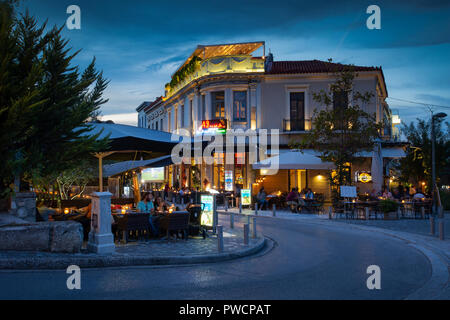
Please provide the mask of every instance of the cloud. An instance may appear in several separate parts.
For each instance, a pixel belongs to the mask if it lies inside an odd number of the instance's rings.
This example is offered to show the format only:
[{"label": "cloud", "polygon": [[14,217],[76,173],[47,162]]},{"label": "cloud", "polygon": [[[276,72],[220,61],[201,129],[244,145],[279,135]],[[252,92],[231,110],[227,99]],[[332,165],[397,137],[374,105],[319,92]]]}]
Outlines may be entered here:
[{"label": "cloud", "polygon": [[132,113],[128,113],[112,114],[106,115],[99,117],[101,121],[106,121],[110,120],[117,124],[122,124],[134,126],[137,126],[137,118],[138,116],[136,112]]}]

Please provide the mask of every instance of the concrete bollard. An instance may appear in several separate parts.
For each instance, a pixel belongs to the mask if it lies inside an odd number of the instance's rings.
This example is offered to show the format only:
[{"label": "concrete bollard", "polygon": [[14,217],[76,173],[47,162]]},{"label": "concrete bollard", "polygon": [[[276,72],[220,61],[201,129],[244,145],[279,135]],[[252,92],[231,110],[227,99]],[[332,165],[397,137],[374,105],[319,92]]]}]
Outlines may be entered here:
[{"label": "concrete bollard", "polygon": [[233,229],[234,227],[234,213],[230,213],[230,228]]},{"label": "concrete bollard", "polygon": [[276,206],[277,205],[273,204],[272,211],[273,217],[276,217]]},{"label": "concrete bollard", "polygon": [[243,228],[244,234],[244,245],[248,245],[249,243],[249,224],[244,224],[244,230]]},{"label": "concrete bollard", "polygon": [[218,252],[223,252],[224,248],[223,237],[223,226],[219,225],[215,228],[217,228],[217,232],[218,246]]},{"label": "concrete bollard", "polygon": [[242,214],[242,203],[239,203],[239,213]]},{"label": "concrete bollard", "polygon": [[368,220],[369,220],[369,208],[367,207],[365,207],[365,219]]},{"label": "concrete bollard", "polygon": [[422,219],[425,219],[425,208],[423,207],[421,207],[421,213]]},{"label": "concrete bollard", "polygon": [[429,221],[430,219],[430,233],[433,237],[435,234],[435,220],[433,216],[431,214]]},{"label": "concrete bollard", "polygon": [[228,212],[228,202],[225,198],[225,211]]},{"label": "concrete bollard", "polygon": [[445,221],[441,220],[439,222],[439,238],[440,240],[444,240],[445,236],[444,235],[444,222]]},{"label": "concrete bollard", "polygon": [[254,240],[257,236],[256,225],[256,218],[253,218],[252,221],[252,237]]},{"label": "concrete bollard", "polygon": [[258,203],[255,203],[255,215],[258,215]]}]

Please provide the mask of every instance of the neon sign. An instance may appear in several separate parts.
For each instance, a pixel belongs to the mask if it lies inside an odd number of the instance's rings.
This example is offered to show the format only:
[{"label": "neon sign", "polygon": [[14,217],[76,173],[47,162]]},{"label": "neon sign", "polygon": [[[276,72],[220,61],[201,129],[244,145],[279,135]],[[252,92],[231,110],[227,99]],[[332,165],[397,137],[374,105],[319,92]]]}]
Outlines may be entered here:
[{"label": "neon sign", "polygon": [[227,121],[224,119],[217,119],[213,120],[203,120],[202,123],[202,130],[205,131],[210,131],[225,132],[227,128]]}]

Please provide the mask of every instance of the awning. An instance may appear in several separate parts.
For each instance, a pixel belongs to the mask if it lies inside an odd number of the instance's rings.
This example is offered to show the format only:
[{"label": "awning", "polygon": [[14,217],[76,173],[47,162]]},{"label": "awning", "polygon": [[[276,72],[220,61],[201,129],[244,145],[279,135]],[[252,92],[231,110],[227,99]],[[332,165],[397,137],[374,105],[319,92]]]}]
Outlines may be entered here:
[{"label": "awning", "polygon": [[382,151],[382,157],[385,158],[401,158],[406,157],[406,154],[403,148],[383,148]]},{"label": "awning", "polygon": [[320,158],[315,155],[314,151],[306,150],[302,152],[298,151],[294,151],[284,152],[277,156],[271,157],[261,161],[253,164],[253,169],[267,169],[273,162],[275,165],[278,160],[278,169],[293,169],[291,170],[300,169],[298,170],[307,169],[322,169],[329,170],[334,168],[334,164],[327,162],[323,162]]},{"label": "awning", "polygon": [[149,160],[131,161],[125,161],[103,166],[103,177],[109,177],[114,176],[128,171],[143,168],[152,168],[163,167],[174,164],[173,163],[170,155]]}]

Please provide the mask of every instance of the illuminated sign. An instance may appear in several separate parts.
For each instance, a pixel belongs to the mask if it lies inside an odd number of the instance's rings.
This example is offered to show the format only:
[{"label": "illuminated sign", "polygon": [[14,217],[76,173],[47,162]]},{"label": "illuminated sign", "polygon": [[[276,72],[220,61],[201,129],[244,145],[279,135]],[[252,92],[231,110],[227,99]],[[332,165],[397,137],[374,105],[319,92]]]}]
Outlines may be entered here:
[{"label": "illuminated sign", "polygon": [[370,173],[366,172],[358,172],[357,175],[357,180],[358,182],[367,183],[372,181],[372,177]]},{"label": "illuminated sign", "polygon": [[251,194],[250,189],[241,189],[241,197],[242,205],[251,205]]},{"label": "illuminated sign", "polygon": [[216,119],[214,120],[203,120],[201,129],[204,131],[223,133],[226,132],[227,127],[227,123],[226,119]]},{"label": "illuminated sign", "polygon": [[224,174],[225,178],[225,191],[233,191],[233,171],[231,170],[225,170]]},{"label": "illuminated sign", "polygon": [[201,218],[201,225],[205,226],[209,226],[212,227],[213,225],[213,215],[214,201],[214,197],[211,195],[201,195],[201,200],[202,206],[204,206],[203,212]]}]

